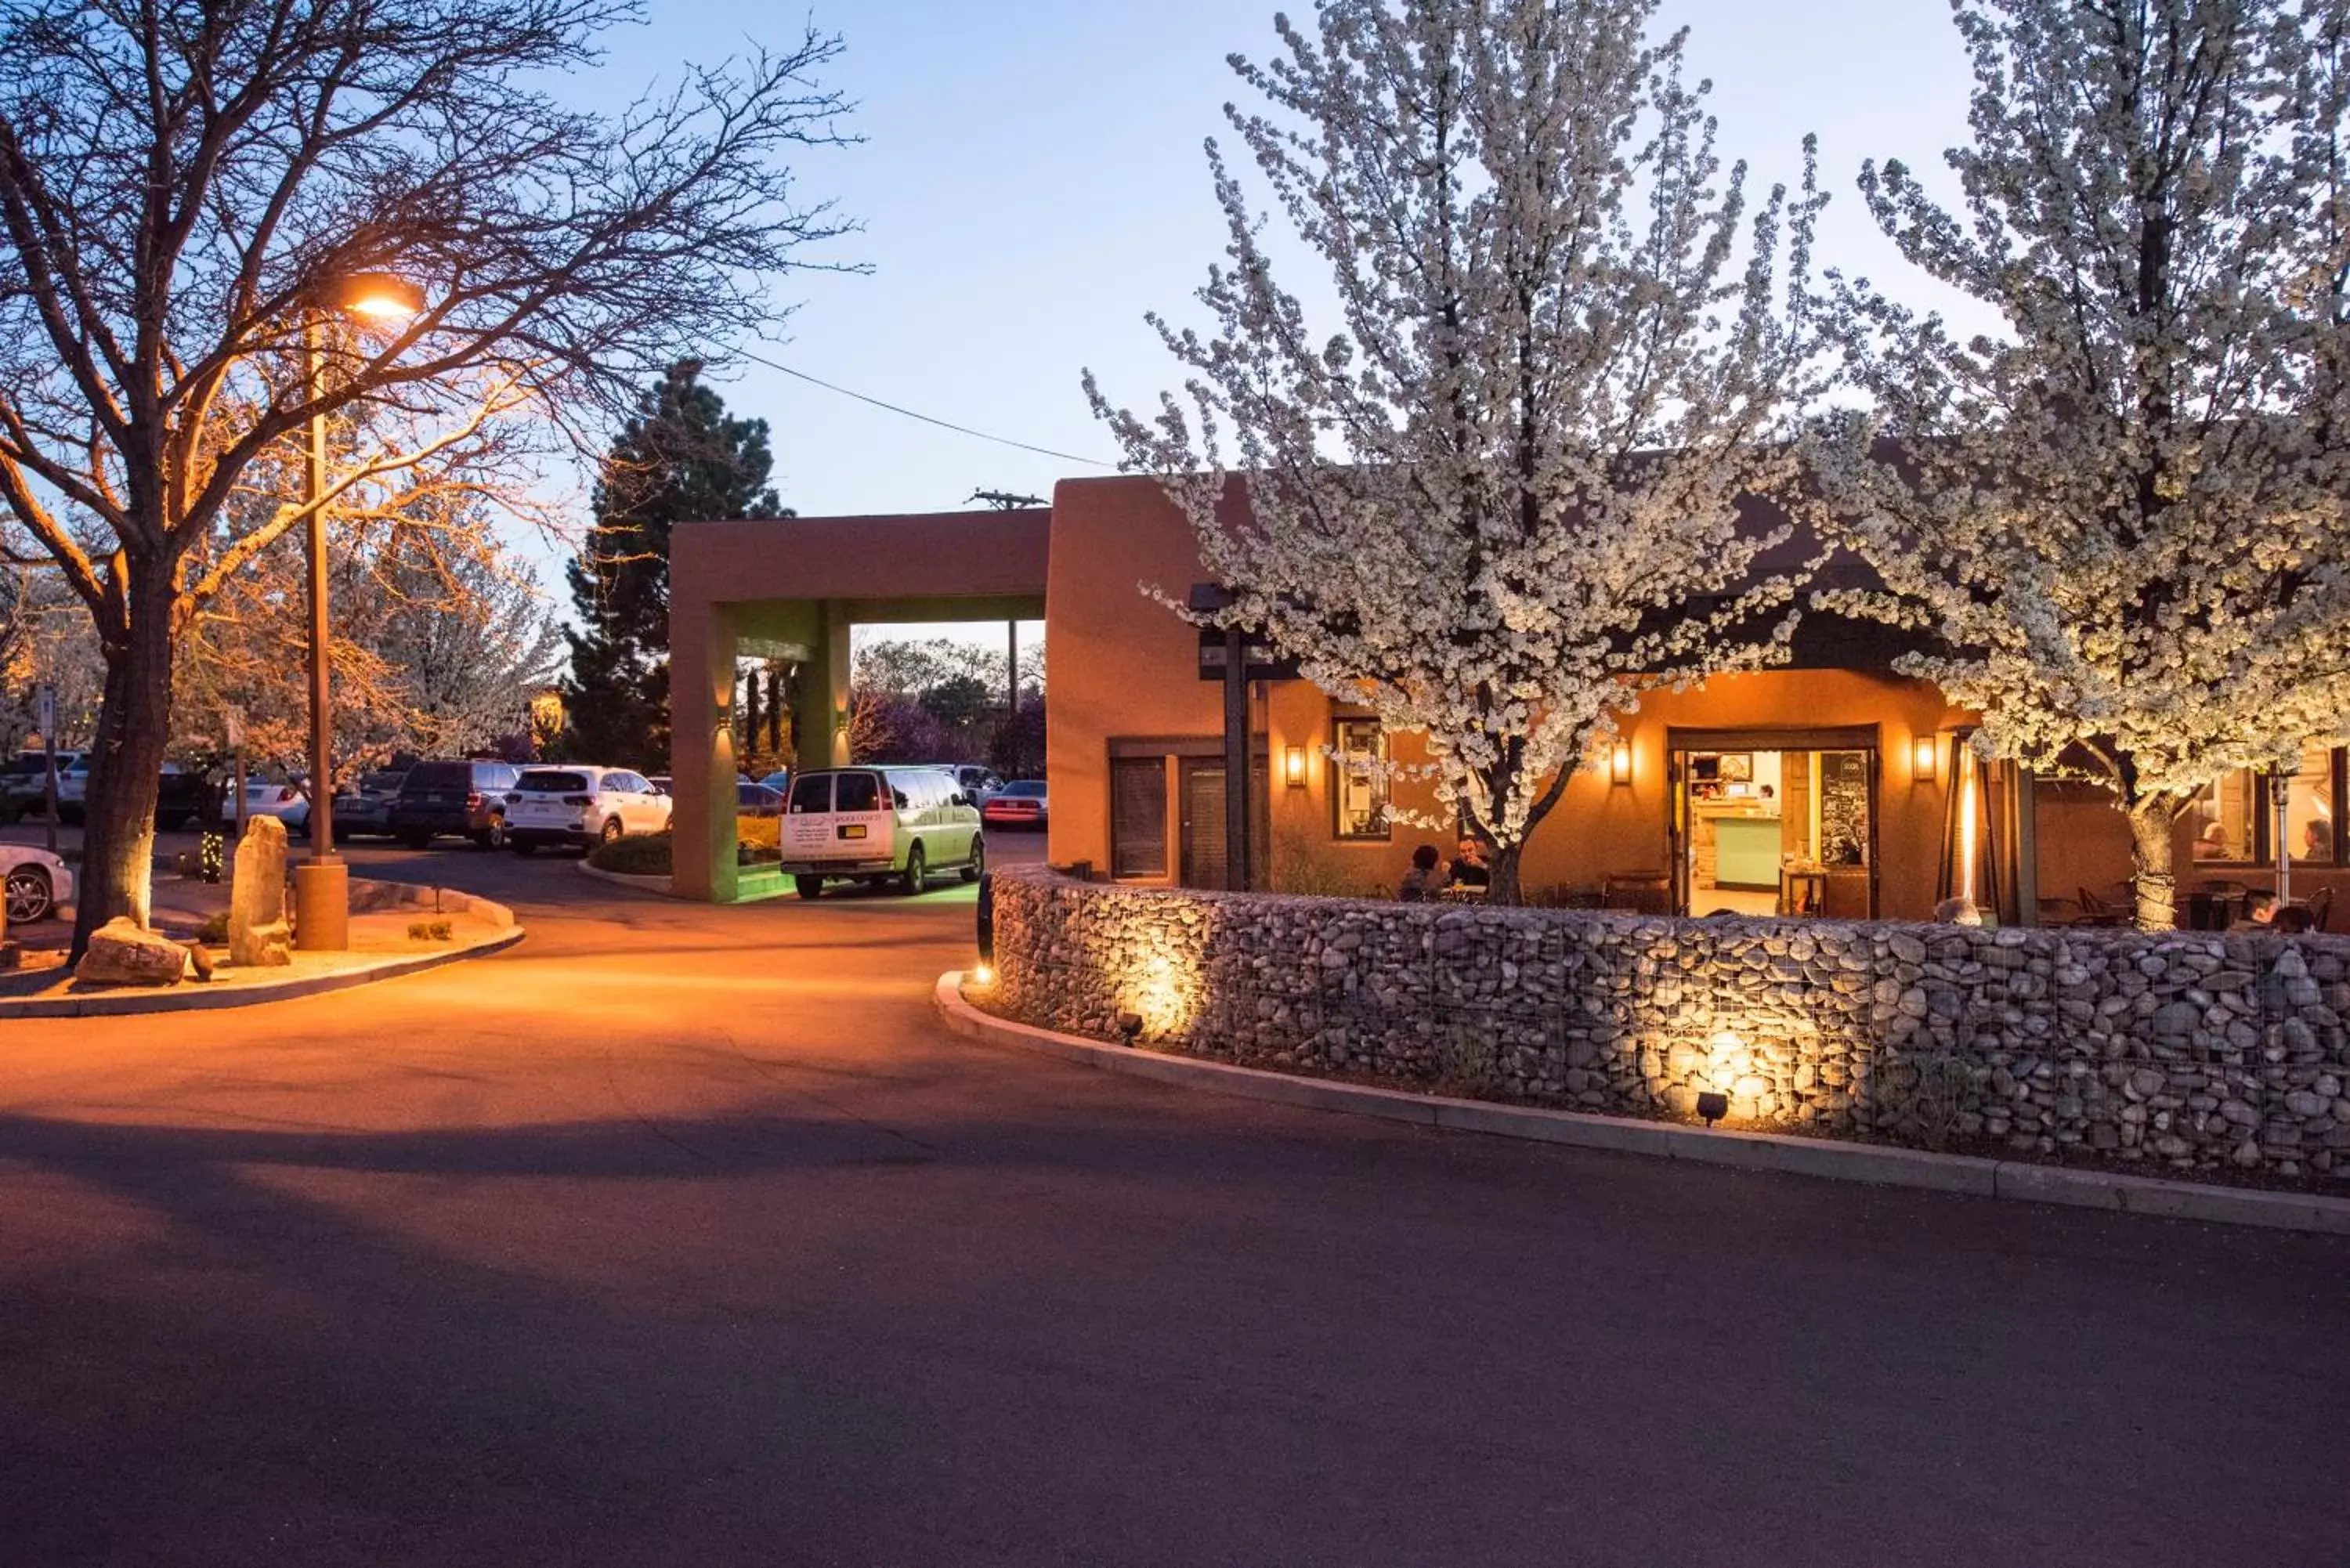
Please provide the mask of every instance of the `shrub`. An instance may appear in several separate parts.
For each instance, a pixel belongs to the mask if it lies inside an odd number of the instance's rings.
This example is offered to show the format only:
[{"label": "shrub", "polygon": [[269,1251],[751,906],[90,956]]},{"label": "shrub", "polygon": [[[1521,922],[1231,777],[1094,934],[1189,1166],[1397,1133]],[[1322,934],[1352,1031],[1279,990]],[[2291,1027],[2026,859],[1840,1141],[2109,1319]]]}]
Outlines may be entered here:
[{"label": "shrub", "polygon": [[445,919],[427,921],[411,921],[408,927],[408,937],[413,940],[450,940],[453,932],[452,923]]},{"label": "shrub", "polygon": [[208,945],[223,945],[227,941],[230,918],[228,911],[221,909],[207,917],[197,929],[196,940]]},{"label": "shrub", "polygon": [[598,869],[629,875],[664,876],[671,874],[672,863],[671,837],[667,833],[629,835],[596,846],[588,857],[588,864]]},{"label": "shrub", "polygon": [[737,820],[737,844],[738,864],[774,864],[781,860],[780,837],[782,820],[777,817],[757,817],[743,816]]}]

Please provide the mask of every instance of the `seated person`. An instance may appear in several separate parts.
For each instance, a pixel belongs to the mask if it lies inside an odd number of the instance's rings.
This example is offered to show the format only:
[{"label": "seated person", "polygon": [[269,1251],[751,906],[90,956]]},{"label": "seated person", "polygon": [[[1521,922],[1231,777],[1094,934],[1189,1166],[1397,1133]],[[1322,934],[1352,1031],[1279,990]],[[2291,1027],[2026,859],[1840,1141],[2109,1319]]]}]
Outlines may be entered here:
[{"label": "seated person", "polygon": [[1400,902],[1429,901],[1440,888],[1439,870],[1440,856],[1433,844],[1424,844],[1414,849],[1410,868],[1402,876],[1397,897]]},{"label": "seated person", "polygon": [[2224,827],[2216,821],[2209,824],[2193,845],[2192,855],[2196,861],[2223,861],[2231,858]]},{"label": "seated person", "polygon": [[2334,858],[2332,823],[2326,818],[2316,817],[2304,824],[2303,843],[2298,857],[2303,861],[2331,863]]},{"label": "seated person", "polygon": [[1491,886],[1491,869],[1485,860],[1482,843],[1474,837],[1462,837],[1458,844],[1455,857],[1450,866],[1446,887],[1484,890]]},{"label": "seated person", "polygon": [[2255,890],[2247,894],[2242,913],[2228,927],[2230,930],[2263,930],[2268,929],[2276,912],[2276,900],[2273,892]]},{"label": "seated person", "polygon": [[2304,905],[2293,904],[2276,908],[2268,929],[2277,934],[2306,934],[2314,930],[2314,919],[2312,910]]}]

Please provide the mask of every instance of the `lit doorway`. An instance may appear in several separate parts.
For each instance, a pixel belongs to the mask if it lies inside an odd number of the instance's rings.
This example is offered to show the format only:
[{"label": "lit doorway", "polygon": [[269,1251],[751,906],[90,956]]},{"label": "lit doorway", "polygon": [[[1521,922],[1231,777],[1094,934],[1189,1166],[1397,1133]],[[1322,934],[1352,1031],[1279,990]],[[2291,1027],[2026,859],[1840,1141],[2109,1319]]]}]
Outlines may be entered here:
[{"label": "lit doorway", "polygon": [[1677,912],[1687,915],[1791,916],[1851,919],[1873,918],[1877,905],[1877,754],[1874,727],[1830,731],[1674,731],[1669,739],[1673,885]]}]

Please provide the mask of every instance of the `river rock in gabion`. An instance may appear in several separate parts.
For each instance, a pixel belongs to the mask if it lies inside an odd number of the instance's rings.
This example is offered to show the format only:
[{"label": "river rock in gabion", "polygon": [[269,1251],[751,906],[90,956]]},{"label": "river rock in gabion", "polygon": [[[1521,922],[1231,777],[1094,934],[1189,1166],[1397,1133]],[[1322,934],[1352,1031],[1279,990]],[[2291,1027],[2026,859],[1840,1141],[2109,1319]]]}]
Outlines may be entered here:
[{"label": "river rock in gabion", "polygon": [[2350,1179],[2350,942],[2330,938],[1658,917],[1439,904],[1413,905],[1081,883],[1025,868],[996,877],[997,1006],[1036,1025],[1118,1039],[1121,1018],[1141,1018],[1140,1044],[1267,1066],[1364,1071],[1466,1093],[1629,1114],[1690,1114],[1701,1091],[1731,1094],[1742,1123],[2044,1157],[2073,1149],[2188,1172],[2230,1168],[2336,1181]]}]

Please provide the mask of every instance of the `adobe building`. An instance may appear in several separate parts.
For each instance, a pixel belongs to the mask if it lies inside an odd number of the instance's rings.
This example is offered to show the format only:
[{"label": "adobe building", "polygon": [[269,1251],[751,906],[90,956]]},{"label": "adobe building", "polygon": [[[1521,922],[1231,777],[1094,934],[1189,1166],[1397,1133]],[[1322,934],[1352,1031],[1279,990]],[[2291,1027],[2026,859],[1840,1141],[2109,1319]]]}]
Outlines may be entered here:
[{"label": "adobe building", "polygon": [[[1215,887],[1226,885],[1224,690],[1202,676],[1201,634],[1144,589],[1181,599],[1204,576],[1187,520],[1149,477],[1064,480],[1049,510],[691,524],[674,531],[671,608],[678,891],[723,902],[749,894],[734,868],[730,713],[737,654],[803,659],[798,766],[847,763],[847,628],[890,620],[1043,618],[1049,649],[1049,859],[1120,881]],[[1528,898],[1702,916],[1716,910],[1925,920],[1940,899],[1964,890],[2007,924],[2074,919],[2127,900],[2127,826],[2103,794],[1976,759],[1962,741],[1973,719],[1929,683],[1895,674],[1885,632],[1807,612],[1789,667],[1714,679],[1699,691],[1649,693],[1622,723],[1624,743],[1575,778],[1529,841],[1521,877]],[[1294,679],[1249,681],[1251,881],[1279,890],[1389,894],[1420,843],[1452,856],[1455,834],[1392,822],[1372,759],[1420,760],[1414,736],[1384,734],[1375,716]],[[2224,781],[2180,824],[2178,863],[2182,922],[2196,891],[2270,887],[2276,864],[2265,783],[2246,774]],[[2297,898],[2345,877],[2344,753],[2319,745],[2293,782],[2286,826]],[[1432,791],[1405,782],[1394,805],[1432,816]],[[1852,580],[1857,564],[1831,560],[1828,580]]]}]

